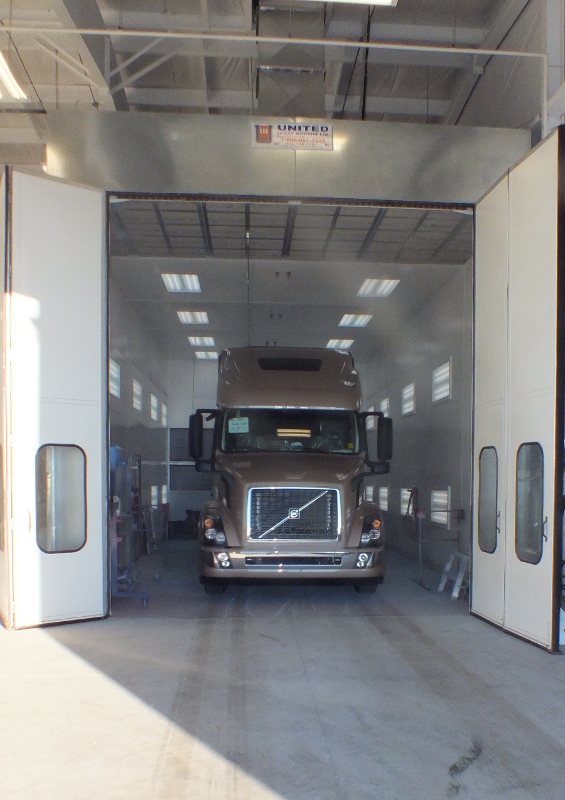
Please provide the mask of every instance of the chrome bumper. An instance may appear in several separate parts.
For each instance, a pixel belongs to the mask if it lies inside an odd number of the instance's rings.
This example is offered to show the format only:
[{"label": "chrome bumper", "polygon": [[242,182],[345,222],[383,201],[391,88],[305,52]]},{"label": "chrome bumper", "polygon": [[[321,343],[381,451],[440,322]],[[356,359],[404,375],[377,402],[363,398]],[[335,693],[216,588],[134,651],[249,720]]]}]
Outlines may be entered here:
[{"label": "chrome bumper", "polygon": [[[364,580],[384,577],[385,564],[385,547],[372,548],[332,551],[275,553],[271,550],[260,552],[236,548],[206,547],[201,549],[200,573],[204,578],[220,578],[227,580],[246,578],[275,579],[293,578],[313,579],[317,578],[332,579]],[[221,567],[222,561],[217,557],[221,554],[227,554],[229,558],[229,566]],[[369,557],[365,566],[358,566],[360,554],[365,554]]]}]

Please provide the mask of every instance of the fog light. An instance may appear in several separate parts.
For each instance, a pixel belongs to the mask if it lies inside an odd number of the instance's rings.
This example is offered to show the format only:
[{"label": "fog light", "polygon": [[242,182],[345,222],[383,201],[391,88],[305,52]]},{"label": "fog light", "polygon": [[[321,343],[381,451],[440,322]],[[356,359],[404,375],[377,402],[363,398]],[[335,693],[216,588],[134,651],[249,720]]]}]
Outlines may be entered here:
[{"label": "fog light", "polygon": [[219,553],[218,553],[216,557],[217,557],[218,561],[222,562],[229,561],[229,554],[225,552],[221,552]]},{"label": "fog light", "polygon": [[231,565],[230,561],[228,560],[226,561],[224,561],[220,562],[220,567],[225,568],[229,568]]},{"label": "fog light", "polygon": [[363,563],[369,562],[368,561],[369,559],[369,555],[366,553],[360,553],[358,556],[358,560]]}]

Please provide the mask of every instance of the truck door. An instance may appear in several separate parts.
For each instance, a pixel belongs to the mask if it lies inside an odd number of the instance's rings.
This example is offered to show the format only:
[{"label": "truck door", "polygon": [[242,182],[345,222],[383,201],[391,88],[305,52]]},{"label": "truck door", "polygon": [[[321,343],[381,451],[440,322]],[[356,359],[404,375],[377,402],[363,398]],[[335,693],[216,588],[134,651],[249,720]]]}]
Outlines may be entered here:
[{"label": "truck door", "polygon": [[6,624],[19,628],[64,621],[104,616],[107,609],[106,528],[105,353],[105,218],[104,193],[14,171],[8,178],[6,229],[9,245],[6,249],[7,318],[4,327],[8,357],[6,376],[6,423],[10,444],[5,456],[8,490],[5,500],[9,522],[7,549],[11,555],[11,574],[0,573],[7,601],[2,609]]},{"label": "truck door", "polygon": [[471,611],[508,631],[553,651],[558,647],[559,600],[557,578],[561,558],[563,449],[563,348],[558,336],[563,317],[561,292],[563,251],[557,237],[560,224],[559,195],[563,158],[563,137],[560,129],[533,151],[480,201],[476,210],[474,493]]}]

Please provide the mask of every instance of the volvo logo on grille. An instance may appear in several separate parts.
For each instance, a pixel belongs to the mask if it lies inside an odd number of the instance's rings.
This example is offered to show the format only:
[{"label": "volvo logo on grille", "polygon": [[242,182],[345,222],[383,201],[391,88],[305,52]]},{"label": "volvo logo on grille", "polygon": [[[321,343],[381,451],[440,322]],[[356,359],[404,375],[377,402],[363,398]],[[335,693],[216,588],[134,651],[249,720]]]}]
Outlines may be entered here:
[{"label": "volvo logo on grille", "polygon": [[289,518],[292,519],[299,519],[300,517],[300,509],[289,509]]}]

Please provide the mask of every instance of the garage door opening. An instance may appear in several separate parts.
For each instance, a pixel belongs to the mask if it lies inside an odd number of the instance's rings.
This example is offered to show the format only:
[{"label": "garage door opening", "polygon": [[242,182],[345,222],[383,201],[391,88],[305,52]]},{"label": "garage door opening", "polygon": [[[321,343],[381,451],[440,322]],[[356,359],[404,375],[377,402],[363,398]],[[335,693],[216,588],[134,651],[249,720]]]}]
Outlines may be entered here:
[{"label": "garage door opening", "polygon": [[113,509],[117,527],[114,531],[114,592],[150,591],[155,576],[165,582],[171,565],[183,557],[187,575],[195,572],[189,560],[198,512],[212,489],[212,475],[196,471],[188,451],[188,417],[197,408],[215,408],[219,353],[228,348],[247,346],[338,348],[352,353],[362,383],[363,411],[380,411],[393,419],[395,443],[391,474],[367,479],[362,490],[382,507],[388,546],[411,559],[418,558],[418,525],[413,510],[423,513],[423,557],[428,569],[441,570],[452,550],[469,554],[471,485],[473,213],[471,207],[410,207],[352,203],[176,197],[113,197],[109,201],[110,248],[109,289],[109,395]]}]

